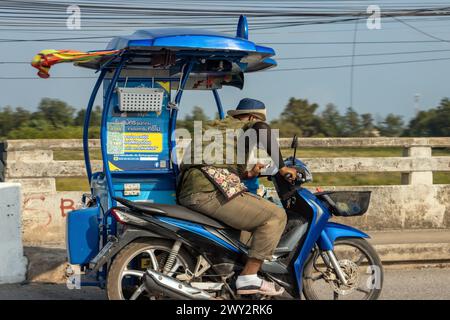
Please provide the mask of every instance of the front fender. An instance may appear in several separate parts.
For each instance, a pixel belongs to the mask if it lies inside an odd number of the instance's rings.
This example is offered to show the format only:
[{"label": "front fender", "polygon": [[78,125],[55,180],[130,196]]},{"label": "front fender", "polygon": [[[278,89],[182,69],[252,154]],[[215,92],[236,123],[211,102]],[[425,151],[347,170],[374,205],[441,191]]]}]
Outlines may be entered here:
[{"label": "front fender", "polygon": [[322,251],[333,250],[335,240],[339,238],[371,238],[367,234],[355,228],[345,225],[337,223],[328,222],[322,232],[317,242],[318,246]]}]

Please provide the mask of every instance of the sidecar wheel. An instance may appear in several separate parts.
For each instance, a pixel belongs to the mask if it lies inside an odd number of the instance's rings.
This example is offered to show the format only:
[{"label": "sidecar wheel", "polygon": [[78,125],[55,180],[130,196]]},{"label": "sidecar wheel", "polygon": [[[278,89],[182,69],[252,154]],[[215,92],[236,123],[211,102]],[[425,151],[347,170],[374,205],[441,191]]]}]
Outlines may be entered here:
[{"label": "sidecar wheel", "polygon": [[[157,239],[140,239],[125,246],[117,255],[114,259],[108,272],[106,288],[109,300],[164,299],[167,297],[152,295],[152,292],[147,292],[143,284],[142,278],[145,271],[149,268],[162,272],[164,265],[173,245],[173,241]],[[180,248],[174,265],[169,274],[174,277],[178,274],[184,273],[186,269],[193,271],[195,267],[193,260],[190,255],[184,248]]]}]

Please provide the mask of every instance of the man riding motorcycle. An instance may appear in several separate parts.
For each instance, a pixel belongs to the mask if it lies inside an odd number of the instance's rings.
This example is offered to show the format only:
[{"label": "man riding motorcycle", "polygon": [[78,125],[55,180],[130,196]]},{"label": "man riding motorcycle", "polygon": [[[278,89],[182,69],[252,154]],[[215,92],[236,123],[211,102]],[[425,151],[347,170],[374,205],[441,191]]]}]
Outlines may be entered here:
[{"label": "man riding motorcycle", "polygon": [[[181,175],[178,195],[178,202],[182,205],[221,221],[234,228],[252,233],[249,243],[248,259],[241,273],[236,280],[237,293],[243,295],[260,294],[273,296],[282,294],[284,289],[272,282],[259,278],[257,274],[264,260],[270,260],[284,230],[287,218],[284,209],[267,200],[246,191],[241,181],[258,177],[265,165],[257,163],[249,170],[247,170],[249,154],[253,147],[262,145],[274,163],[281,175],[295,178],[297,170],[284,166],[278,143],[271,133],[270,127],[266,122],[266,112],[265,105],[260,101],[247,98],[241,100],[236,109],[228,111],[229,116],[222,120],[216,120],[210,125],[223,131],[227,129],[242,129],[241,133],[233,143],[235,154],[242,150],[245,155],[243,163],[238,162],[238,157],[234,157],[233,163],[226,163],[209,159],[201,159],[200,164],[193,159],[199,157],[193,144],[198,143],[194,141],[181,166]],[[250,130],[254,135],[256,141],[248,141]],[[245,242],[244,235],[240,240]]]}]

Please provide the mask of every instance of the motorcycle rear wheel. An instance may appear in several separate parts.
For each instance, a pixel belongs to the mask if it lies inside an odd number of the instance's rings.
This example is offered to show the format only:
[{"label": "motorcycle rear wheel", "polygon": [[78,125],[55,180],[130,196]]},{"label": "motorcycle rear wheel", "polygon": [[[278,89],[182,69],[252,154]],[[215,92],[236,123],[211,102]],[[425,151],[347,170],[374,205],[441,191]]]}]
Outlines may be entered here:
[{"label": "motorcycle rear wheel", "polygon": [[[147,292],[143,283],[143,276],[146,269],[150,268],[159,272],[162,272],[165,262],[173,246],[173,241],[147,238],[149,239],[140,239],[129,244],[122,249],[114,259],[108,272],[106,289],[108,298],[112,300],[158,299],[165,299],[168,297],[160,296],[154,296],[151,292]],[[171,271],[173,277],[180,273],[184,273],[185,269],[194,270],[195,265],[191,256],[183,247],[181,247],[176,258],[176,261]]]}]

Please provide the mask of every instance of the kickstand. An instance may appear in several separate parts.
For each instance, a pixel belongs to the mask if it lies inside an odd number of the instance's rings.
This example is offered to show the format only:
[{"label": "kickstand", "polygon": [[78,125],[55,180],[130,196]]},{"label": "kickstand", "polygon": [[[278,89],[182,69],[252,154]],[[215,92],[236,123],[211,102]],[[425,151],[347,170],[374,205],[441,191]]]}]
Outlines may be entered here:
[{"label": "kickstand", "polygon": [[224,285],[231,295],[234,300],[238,299],[237,298],[236,294],[234,292],[227,282],[226,280],[231,276],[222,276],[221,279],[224,284]]}]

